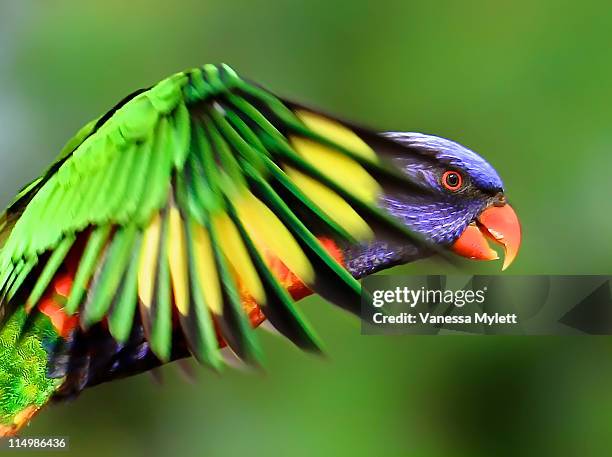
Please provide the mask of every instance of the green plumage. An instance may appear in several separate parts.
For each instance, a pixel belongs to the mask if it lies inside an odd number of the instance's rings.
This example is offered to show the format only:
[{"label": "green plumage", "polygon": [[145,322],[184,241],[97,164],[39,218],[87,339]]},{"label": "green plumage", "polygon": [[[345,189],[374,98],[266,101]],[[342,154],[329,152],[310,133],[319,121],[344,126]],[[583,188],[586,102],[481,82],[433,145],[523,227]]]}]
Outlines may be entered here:
[{"label": "green plumage", "polygon": [[31,406],[40,407],[47,402],[49,397],[62,381],[47,378],[48,361],[48,350],[56,345],[58,341],[58,336],[49,318],[42,314],[38,314],[26,325],[27,315],[23,307],[13,314],[7,321],[0,332],[0,429],[2,424],[10,424],[16,414]]}]

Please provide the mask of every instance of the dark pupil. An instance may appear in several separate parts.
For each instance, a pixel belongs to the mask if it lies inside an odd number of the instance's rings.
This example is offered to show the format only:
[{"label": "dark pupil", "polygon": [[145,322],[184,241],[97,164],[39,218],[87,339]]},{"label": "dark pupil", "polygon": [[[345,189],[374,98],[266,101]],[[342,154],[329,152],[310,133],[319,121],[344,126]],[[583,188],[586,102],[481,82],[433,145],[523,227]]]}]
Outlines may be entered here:
[{"label": "dark pupil", "polygon": [[451,173],[447,175],[447,180],[446,178],[447,184],[448,186],[452,187],[456,187],[459,183],[459,176],[455,173]]}]

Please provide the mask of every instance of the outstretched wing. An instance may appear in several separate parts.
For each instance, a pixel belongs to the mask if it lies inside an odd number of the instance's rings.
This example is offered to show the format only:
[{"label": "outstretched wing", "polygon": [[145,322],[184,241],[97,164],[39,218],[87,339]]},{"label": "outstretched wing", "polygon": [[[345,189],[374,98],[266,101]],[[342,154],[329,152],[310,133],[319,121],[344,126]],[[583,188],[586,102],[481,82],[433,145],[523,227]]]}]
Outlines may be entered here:
[{"label": "outstretched wing", "polygon": [[105,116],[84,128],[43,176],[25,188],[0,220],[0,231],[7,238],[0,254],[0,294],[4,316],[17,306],[25,306],[28,311],[38,306],[60,268],[70,259],[74,269],[64,309],[69,316],[78,313],[82,328],[104,321],[118,343],[128,340],[137,312],[154,354],[162,361],[170,359],[174,332],[181,331],[193,356],[216,367],[219,363],[218,336],[222,337],[237,355],[250,362],[258,357],[246,303],[252,303],[280,331],[302,348],[316,349],[317,341],[299,313],[279,271],[289,272],[310,289],[343,308],[359,312],[361,287],[324,244],[327,239],[340,246],[381,238],[423,243],[422,239],[376,205],[381,194],[399,186],[425,192],[393,166],[389,159],[402,153],[402,147],[368,131],[351,127],[330,117],[284,101],[240,78],[228,67],[209,65],[171,77],[126,99]]}]

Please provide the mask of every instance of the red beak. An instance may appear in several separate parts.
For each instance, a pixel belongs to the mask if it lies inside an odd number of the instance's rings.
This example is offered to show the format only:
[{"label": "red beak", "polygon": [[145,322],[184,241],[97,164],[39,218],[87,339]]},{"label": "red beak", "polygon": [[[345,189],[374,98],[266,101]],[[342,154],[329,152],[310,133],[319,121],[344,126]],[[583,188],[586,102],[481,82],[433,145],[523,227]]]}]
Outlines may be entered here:
[{"label": "red beak", "polygon": [[504,204],[500,206],[492,206],[484,210],[475,222],[469,225],[451,248],[456,254],[475,260],[495,260],[499,258],[496,252],[488,245],[488,239],[504,247],[505,255],[502,271],[508,268],[517,256],[521,242],[521,227],[517,215],[510,205]]}]

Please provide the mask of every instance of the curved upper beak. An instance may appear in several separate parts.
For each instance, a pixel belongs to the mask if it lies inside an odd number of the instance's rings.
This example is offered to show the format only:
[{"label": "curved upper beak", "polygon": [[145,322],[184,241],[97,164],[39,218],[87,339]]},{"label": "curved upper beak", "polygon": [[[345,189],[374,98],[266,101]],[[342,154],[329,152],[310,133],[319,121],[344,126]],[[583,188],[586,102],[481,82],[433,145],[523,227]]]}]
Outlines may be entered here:
[{"label": "curved upper beak", "polygon": [[521,227],[517,215],[511,206],[506,203],[491,206],[484,210],[475,221],[471,223],[451,247],[452,251],[459,255],[472,259],[481,260],[494,260],[499,258],[495,250],[490,247],[488,241],[490,240],[504,247],[505,256],[502,271],[508,268],[516,258],[521,245]]}]

